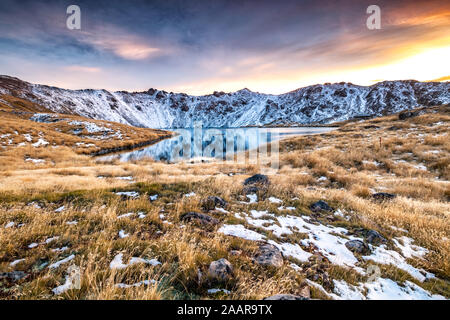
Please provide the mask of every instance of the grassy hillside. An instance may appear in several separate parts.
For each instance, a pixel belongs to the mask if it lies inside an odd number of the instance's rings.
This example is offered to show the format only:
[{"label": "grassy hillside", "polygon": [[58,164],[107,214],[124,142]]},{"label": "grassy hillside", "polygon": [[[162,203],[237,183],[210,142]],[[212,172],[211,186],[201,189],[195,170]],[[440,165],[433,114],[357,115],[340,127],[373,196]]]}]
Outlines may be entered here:
[{"label": "grassy hillside", "polygon": [[[366,297],[373,298],[380,294],[407,293],[412,297],[450,297],[450,171],[449,106],[430,108],[419,115],[402,120],[396,115],[359,122],[346,122],[334,131],[325,134],[292,138],[281,143],[280,170],[268,175],[270,185],[259,186],[254,196],[247,197],[243,180],[262,170],[256,166],[227,163],[187,163],[169,164],[144,160],[132,163],[98,162],[73,146],[77,137],[67,133],[60,123],[40,124],[22,118],[16,126],[15,118],[1,117],[12,129],[1,134],[30,133],[36,140],[40,132],[49,143],[47,147],[7,147],[0,154],[0,296],[5,299],[67,298],[72,299],[168,299],[189,298],[260,299],[280,292],[322,299]],[[283,254],[282,264],[275,266],[266,266],[254,262],[261,250],[258,238],[279,245]],[[348,253],[343,247],[345,242],[356,238],[368,241],[369,231],[376,231],[384,240],[370,244],[370,253]],[[79,266],[81,273],[81,287],[58,294],[51,291],[66,283],[69,265]],[[209,276],[210,264],[221,258],[228,259],[234,271],[225,281]],[[187,212],[204,213],[217,220],[217,224],[187,222],[182,217]],[[205,208],[202,202],[209,196],[219,196],[228,202],[226,208],[213,207]],[[323,199],[332,209],[322,211],[312,210],[311,204]],[[397,195],[393,200],[380,201],[372,198],[379,191]],[[23,278],[16,280],[1,276],[1,272],[22,272]],[[379,269],[378,279],[371,282],[369,269],[375,266]],[[24,160],[26,156],[46,161],[39,164]],[[132,136],[122,125],[110,124],[125,134]],[[51,144],[69,141],[65,147],[51,148]],[[214,294],[208,289],[228,289]],[[255,240],[243,239],[253,234]],[[95,121],[101,127],[109,124]],[[15,137],[14,145],[22,141]],[[236,230],[247,230],[240,235]],[[234,230],[234,236],[225,230]]]}]

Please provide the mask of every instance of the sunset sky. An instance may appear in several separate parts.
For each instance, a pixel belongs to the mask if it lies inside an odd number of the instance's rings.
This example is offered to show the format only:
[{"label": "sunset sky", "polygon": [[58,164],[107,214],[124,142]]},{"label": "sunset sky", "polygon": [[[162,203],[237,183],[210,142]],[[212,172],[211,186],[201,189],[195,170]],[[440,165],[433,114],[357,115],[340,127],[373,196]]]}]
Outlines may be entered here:
[{"label": "sunset sky", "polygon": [[[450,1],[376,1],[372,0],[338,1],[267,1],[263,0],[245,1],[189,0],[169,1],[22,1],[0,0],[0,74],[15,76],[27,81],[73,89],[90,88],[102,88],[113,90],[141,91],[151,88],[194,94],[207,94],[216,90],[233,91],[246,87],[254,91],[278,94],[316,83],[349,81],[356,84],[367,85],[384,80],[415,79],[425,81],[438,79],[442,81],[450,79]],[[66,26],[66,7],[75,3],[81,7],[81,30],[68,30]],[[377,4],[381,9],[381,30],[368,30],[366,26],[367,6]]]}]

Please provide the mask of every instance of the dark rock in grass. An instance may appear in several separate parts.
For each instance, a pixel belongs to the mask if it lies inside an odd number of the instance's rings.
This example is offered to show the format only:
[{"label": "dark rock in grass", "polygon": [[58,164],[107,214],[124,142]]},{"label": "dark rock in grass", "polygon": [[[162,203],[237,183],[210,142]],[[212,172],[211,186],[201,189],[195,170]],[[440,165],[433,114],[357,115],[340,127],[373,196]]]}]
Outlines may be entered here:
[{"label": "dark rock in grass", "polygon": [[256,174],[251,177],[247,178],[244,182],[244,186],[258,184],[264,185],[268,185],[271,183],[266,175],[258,174]]},{"label": "dark rock in grass", "polygon": [[369,230],[366,235],[366,239],[368,243],[377,245],[378,244],[384,243],[387,241],[381,234],[374,230]]},{"label": "dark rock in grass", "polygon": [[366,242],[371,244],[374,245],[378,245],[384,243],[388,242],[387,241],[381,234],[374,230],[370,230],[363,228],[359,228],[355,230],[351,233],[358,236],[359,237],[363,237],[366,241]]},{"label": "dark rock in grass", "polygon": [[378,201],[386,201],[394,199],[397,196],[394,194],[382,192],[379,193],[376,193],[372,195],[372,198]]},{"label": "dark rock in grass", "polygon": [[258,188],[254,186],[249,186],[251,187],[246,187],[243,189],[243,193],[247,195],[248,194],[254,194],[258,193],[259,189]]},{"label": "dark rock in grass", "polygon": [[326,211],[330,212],[334,210],[325,202],[326,201],[320,200],[310,205],[310,210],[314,212]]},{"label": "dark rock in grass", "polygon": [[216,225],[220,222],[218,220],[208,215],[200,213],[194,212],[189,212],[184,214],[179,218],[183,221],[193,222],[197,223],[201,225],[206,225],[211,226]]},{"label": "dark rock in grass", "polygon": [[399,120],[405,120],[409,118],[415,117],[415,116],[419,115],[419,112],[407,111],[403,112],[398,115]]},{"label": "dark rock in grass", "polygon": [[262,300],[309,300],[309,298],[298,295],[286,294],[278,294],[268,297],[267,297]]},{"label": "dark rock in grass", "polygon": [[283,257],[280,250],[275,246],[271,244],[267,243],[265,243],[260,246],[257,254],[255,258],[255,262],[260,265],[266,266],[270,266],[280,268],[283,264]]},{"label": "dark rock in grass", "polygon": [[357,240],[351,240],[345,243],[346,248],[352,252],[360,254],[366,254],[370,253],[370,250],[367,244],[366,245],[363,241]]},{"label": "dark rock in grass", "polygon": [[20,271],[15,271],[11,272],[6,272],[0,273],[0,279],[5,279],[13,281],[17,281],[22,279],[26,277],[28,275],[24,272]]},{"label": "dark rock in grass", "polygon": [[224,208],[227,206],[227,202],[223,199],[221,197],[215,196],[210,196],[205,199],[202,200],[201,205],[203,210],[208,211],[213,210],[217,207]]},{"label": "dark rock in grass", "polygon": [[228,260],[222,258],[218,260],[211,263],[209,267],[208,274],[210,278],[220,281],[225,281],[232,277],[233,273],[233,268],[231,264]]}]

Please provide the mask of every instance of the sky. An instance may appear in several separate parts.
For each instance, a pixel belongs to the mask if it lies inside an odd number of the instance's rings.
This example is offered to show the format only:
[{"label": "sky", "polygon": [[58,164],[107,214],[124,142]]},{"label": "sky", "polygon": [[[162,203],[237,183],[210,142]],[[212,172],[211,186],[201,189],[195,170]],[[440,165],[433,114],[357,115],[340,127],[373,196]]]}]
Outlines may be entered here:
[{"label": "sky", "polygon": [[[0,0],[0,74],[14,76],[30,82],[51,85],[69,89],[100,88],[111,90],[143,91],[152,88],[198,95],[221,91],[230,92],[244,88],[263,93],[280,94],[305,86],[321,83],[346,81],[362,85],[370,85],[383,80],[415,79],[422,81],[450,81],[450,1],[340,0],[270,0],[224,1],[220,0],[104,1],[56,1]],[[377,4],[381,10],[381,30],[369,30],[366,25],[368,5]],[[69,30],[66,25],[68,5],[78,5],[81,10],[81,30]]]}]

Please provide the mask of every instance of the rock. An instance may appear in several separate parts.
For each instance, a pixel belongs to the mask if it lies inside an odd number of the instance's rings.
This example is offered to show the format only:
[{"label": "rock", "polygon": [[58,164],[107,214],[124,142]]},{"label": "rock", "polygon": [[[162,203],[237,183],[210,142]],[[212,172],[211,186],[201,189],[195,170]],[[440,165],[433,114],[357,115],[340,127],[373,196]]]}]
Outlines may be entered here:
[{"label": "rock", "polygon": [[257,254],[255,258],[255,262],[260,265],[265,266],[271,266],[279,268],[283,265],[283,257],[280,250],[272,244],[266,243],[260,246]]},{"label": "rock", "polygon": [[403,112],[398,115],[399,120],[404,120],[419,115],[419,112],[407,111]]},{"label": "rock", "polygon": [[345,245],[349,250],[355,253],[362,254],[366,254],[370,253],[370,249],[369,249],[368,245],[363,242],[359,240],[351,240],[347,242],[346,241]]},{"label": "rock", "polygon": [[285,294],[278,294],[268,297],[267,297],[262,300],[308,300],[308,298],[299,295]]},{"label": "rock", "polygon": [[233,273],[233,268],[231,264],[228,260],[222,258],[218,260],[211,263],[209,267],[208,273],[209,277],[215,279],[219,281],[225,281],[232,277]]},{"label": "rock", "polygon": [[245,195],[250,194],[254,194],[258,193],[259,189],[258,188],[254,186],[249,186],[251,187],[245,187],[243,190],[243,192]]},{"label": "rock", "polygon": [[0,273],[0,279],[7,279],[13,281],[17,281],[22,279],[26,277],[28,275],[24,272],[20,271],[15,271],[11,272],[6,272]]},{"label": "rock", "polygon": [[321,200],[310,205],[310,210],[314,212],[327,211],[332,212],[330,211],[334,211],[333,210],[325,201]]},{"label": "rock", "polygon": [[369,230],[367,233],[366,238],[367,242],[371,244],[379,244],[384,243],[387,241],[381,234],[374,230]]},{"label": "rock", "polygon": [[394,194],[389,193],[381,192],[379,193],[372,194],[372,198],[379,201],[385,201],[394,199],[397,196]]},{"label": "rock", "polygon": [[202,225],[207,225],[211,226],[216,225],[220,222],[218,220],[208,215],[200,213],[194,212],[190,212],[183,214],[180,218],[182,221],[195,222]]},{"label": "rock", "polygon": [[264,185],[268,185],[271,183],[266,175],[258,174],[256,174],[251,177],[247,178],[244,182],[244,186],[249,185],[259,184]]},{"label": "rock", "polygon": [[203,210],[208,211],[213,210],[217,207],[225,208],[227,206],[227,202],[223,199],[221,197],[215,196],[210,196],[205,199],[202,200],[201,205],[203,209]]}]

